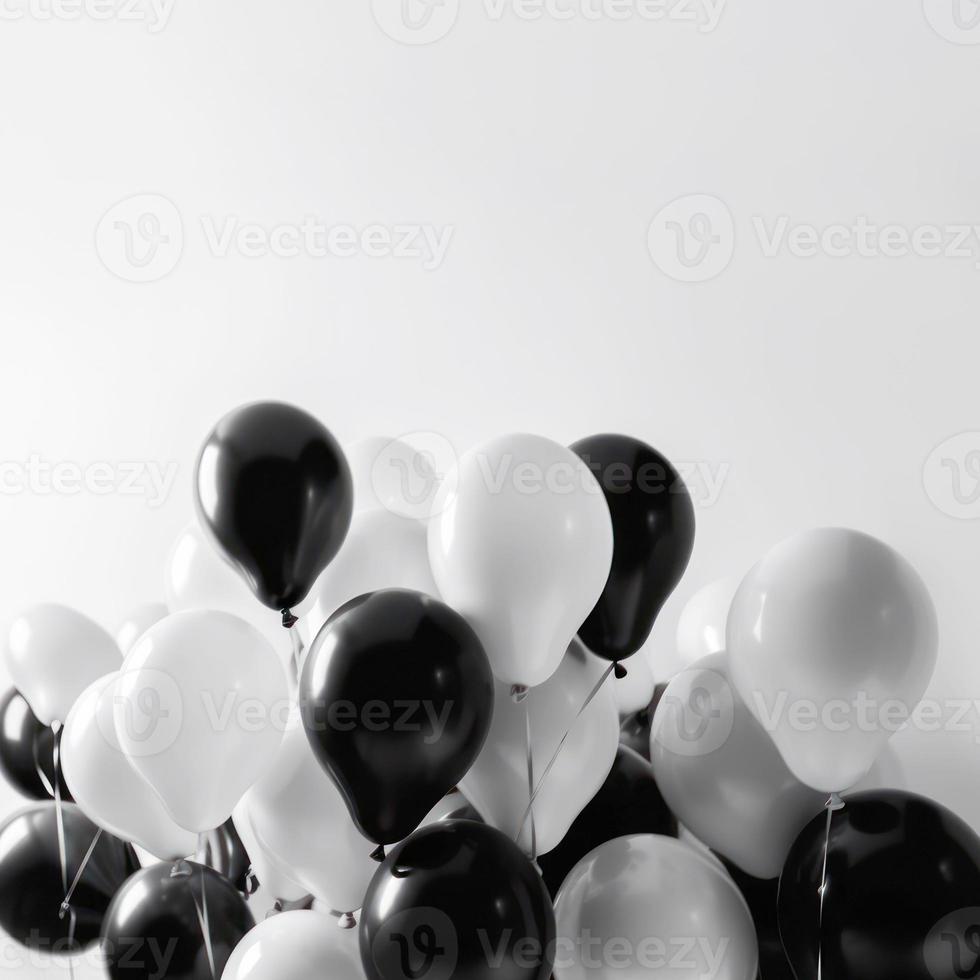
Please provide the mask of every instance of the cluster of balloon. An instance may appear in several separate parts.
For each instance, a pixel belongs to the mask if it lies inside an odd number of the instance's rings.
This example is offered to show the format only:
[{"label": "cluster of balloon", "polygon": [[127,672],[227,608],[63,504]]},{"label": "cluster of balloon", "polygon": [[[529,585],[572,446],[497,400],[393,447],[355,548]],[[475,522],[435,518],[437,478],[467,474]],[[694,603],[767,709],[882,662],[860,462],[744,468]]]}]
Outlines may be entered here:
[{"label": "cluster of balloon", "polygon": [[[799,980],[821,976],[853,980],[954,980],[977,975],[980,961],[980,838],[960,819],[934,801],[904,791],[884,790],[859,793],[848,797],[845,808],[833,814],[828,838],[822,817],[815,818],[800,835],[787,858],[779,883],[778,905],[779,927],[786,953]],[[820,885],[824,886],[823,914],[820,910]]]},{"label": "cluster of balloon", "polygon": [[387,589],[356,598],[339,609],[318,634],[306,660],[300,682],[299,697],[303,723],[315,755],[337,784],[359,831],[379,845],[379,858],[385,845],[401,841],[418,826],[427,813],[466,773],[486,740],[493,710],[493,681],[487,657],[475,632],[462,616],[435,598],[406,589]]},{"label": "cluster of balloon", "polygon": [[508,837],[488,825],[464,820],[446,820],[418,830],[389,853],[372,881],[365,898],[359,933],[361,959],[366,980],[449,980],[454,977],[498,977],[502,980],[547,980],[552,970],[555,948],[555,916],[547,890],[532,863]]},{"label": "cluster of balloon", "polygon": [[602,785],[575,819],[557,846],[537,858],[543,879],[551,894],[555,897],[571,869],[593,849],[614,838],[639,834],[654,834],[677,837],[677,821],[665,802],[658,788],[650,765],[630,748],[622,745],[618,748],[612,768]]}]

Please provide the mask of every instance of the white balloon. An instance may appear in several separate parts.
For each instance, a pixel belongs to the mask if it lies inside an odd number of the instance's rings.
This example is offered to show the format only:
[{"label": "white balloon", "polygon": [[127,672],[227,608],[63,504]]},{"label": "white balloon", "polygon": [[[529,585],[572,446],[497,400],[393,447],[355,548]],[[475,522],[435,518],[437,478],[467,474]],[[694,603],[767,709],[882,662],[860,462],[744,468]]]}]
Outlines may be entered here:
[{"label": "white balloon", "polygon": [[[514,840],[529,802],[525,711],[530,716],[533,765],[536,786],[566,731],[569,735],[535,799],[533,813],[538,853],[545,853],[558,845],[579,813],[597,792],[612,768],[618,746],[619,720],[611,685],[607,679],[587,708],[577,716],[585,700],[608,666],[589,655],[576,639],[558,669],[549,679],[528,692],[525,702],[515,704],[508,686],[496,681],[494,711],[490,732],[478,758],[459,784],[462,791],[485,820]],[[528,853],[531,848],[531,816],[524,823],[518,843]]]},{"label": "white balloon", "polygon": [[14,685],[22,694],[39,720],[46,725],[64,721],[78,696],[93,682],[108,673],[118,670],[122,660],[120,651],[111,635],[95,622],[73,609],[59,604],[38,604],[22,612],[11,624],[5,649],[5,662]]},{"label": "white balloon", "polygon": [[441,488],[429,526],[428,544],[432,571],[442,597],[468,619],[482,641],[495,675],[503,684],[539,685],[555,672],[576,633],[602,593],[610,570],[613,547],[612,523],[601,488],[586,464],[570,449],[535,435],[508,435],[483,444],[464,454]]},{"label": "white balloon", "polygon": [[354,487],[354,511],[384,509],[403,518],[423,520],[428,517],[438,488],[438,478],[429,456],[403,440],[382,437],[369,437],[343,447],[350,468]]},{"label": "white balloon", "polygon": [[234,825],[249,857],[252,870],[256,877],[263,893],[278,900],[290,902],[299,900],[309,894],[307,889],[292,880],[273,855],[266,851],[255,834],[248,813],[247,795],[237,804],[233,814]]},{"label": "white balloon", "polygon": [[693,594],[682,609],[678,622],[676,638],[677,655],[679,660],[679,669],[683,669],[708,656],[726,650],[726,627],[729,610],[740,581],[736,576],[715,581],[703,587]]},{"label": "white balloon", "polygon": [[115,727],[121,747],[179,825],[200,834],[225,823],[243,794],[275,761],[289,707],[287,679],[281,664],[267,641],[251,625],[228,613],[210,610],[180,612],[166,618],[144,633],[126,659],[117,686],[114,708]]},{"label": "white balloon", "polygon": [[732,880],[713,862],[682,841],[657,835],[637,835],[612,839],[589,853],[572,869],[561,888],[555,905],[557,941],[554,973],[557,980],[691,980],[698,977],[714,980],[755,980],[759,962],[756,933],[748,907]]},{"label": "white balloon", "polygon": [[356,931],[339,929],[321,914],[307,909],[273,915],[248,932],[234,949],[222,973],[222,980],[309,980],[313,976],[339,980],[364,980]]},{"label": "white balloon", "polygon": [[192,610],[220,610],[241,618],[258,630],[274,648],[283,663],[289,663],[293,653],[289,631],[283,628],[280,615],[260,604],[237,571],[218,554],[197,524],[192,522],[178,536],[167,560],[165,582],[167,604],[172,612]]},{"label": "white balloon", "polygon": [[419,522],[381,509],[355,512],[346,538],[338,554],[317,580],[307,601],[312,604],[306,619],[310,635],[315,636],[326,620],[347,601],[363,594],[387,588],[407,588],[435,596],[437,592],[429,565],[426,526]]},{"label": "white balloon", "polygon": [[245,795],[242,804],[260,848],[294,881],[339,913],[360,909],[368,885],[378,866],[370,856],[376,846],[356,829],[340,792],[314,756],[295,709],[274,765]]},{"label": "white balloon", "polygon": [[179,827],[170,817],[157,796],[131,765],[119,743],[114,729],[113,704],[116,684],[120,676],[119,672],[109,674],[90,685],[76,701],[66,720],[61,741],[61,762],[66,783],[75,801],[88,818],[113,835],[142,847],[162,861],[193,855],[196,845],[195,835]]},{"label": "white balloon", "polygon": [[872,536],[841,528],[822,528],[799,533],[776,546],[748,573],[737,593],[728,616],[727,637],[732,681],[746,704],[769,733],[790,769],[802,781],[825,792],[840,792],[853,786],[868,770],[893,733],[903,726],[924,694],[935,667],[939,634],[932,601],[920,577],[902,556]]},{"label": "white balloon", "polygon": [[652,700],[655,688],[654,676],[647,658],[640,653],[631,657],[625,662],[626,676],[620,679],[614,677],[611,682],[619,713],[622,716],[630,715],[647,707]]},{"label": "white balloon", "polygon": [[157,602],[143,604],[132,609],[123,621],[117,627],[115,635],[116,641],[123,655],[126,655],[138,639],[148,628],[168,615],[169,611],[165,604]]},{"label": "white balloon", "polygon": [[658,787],[671,811],[696,837],[753,876],[766,879],[778,876],[795,838],[812,817],[820,813],[828,797],[803,784],[790,772],[769,736],[730,686],[726,654],[720,653],[702,659],[673,678],[661,698],[651,725],[650,757]]}]

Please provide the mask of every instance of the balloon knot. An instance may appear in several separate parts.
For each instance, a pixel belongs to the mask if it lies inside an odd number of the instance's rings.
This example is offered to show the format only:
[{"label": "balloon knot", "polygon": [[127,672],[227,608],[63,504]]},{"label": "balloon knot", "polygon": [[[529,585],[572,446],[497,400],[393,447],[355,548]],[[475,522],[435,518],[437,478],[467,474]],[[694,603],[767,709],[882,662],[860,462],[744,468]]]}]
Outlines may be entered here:
[{"label": "balloon knot", "polygon": [[338,927],[346,930],[354,928],[357,924],[354,913],[350,912],[341,913],[337,923]]},{"label": "balloon knot", "polygon": [[623,680],[627,675],[627,670],[625,666],[619,662],[615,662],[614,667],[614,675],[617,680]]},{"label": "balloon knot", "polygon": [[839,811],[845,808],[845,804],[844,801],[838,793],[831,793],[825,805],[826,809],[835,812]]},{"label": "balloon knot", "polygon": [[188,862],[182,859],[174,863],[171,869],[170,878],[184,877],[188,877],[192,875],[192,870]]},{"label": "balloon knot", "polygon": [[282,626],[288,629],[293,627],[298,621],[298,617],[293,614],[288,608],[281,609],[282,617]]},{"label": "balloon knot", "polygon": [[63,920],[66,914],[70,913],[70,906],[67,901],[63,901],[60,906],[59,911],[59,920]]},{"label": "balloon knot", "polygon": [[519,704],[524,702],[528,694],[528,688],[524,685],[516,684],[511,687],[510,695],[514,703]]},{"label": "balloon knot", "polygon": [[247,873],[245,882],[246,886],[245,893],[248,898],[254,895],[258,889],[260,884],[258,877],[250,867]]},{"label": "balloon knot", "polygon": [[369,856],[374,860],[381,863],[385,858],[385,850],[383,844],[379,844],[378,846]]}]

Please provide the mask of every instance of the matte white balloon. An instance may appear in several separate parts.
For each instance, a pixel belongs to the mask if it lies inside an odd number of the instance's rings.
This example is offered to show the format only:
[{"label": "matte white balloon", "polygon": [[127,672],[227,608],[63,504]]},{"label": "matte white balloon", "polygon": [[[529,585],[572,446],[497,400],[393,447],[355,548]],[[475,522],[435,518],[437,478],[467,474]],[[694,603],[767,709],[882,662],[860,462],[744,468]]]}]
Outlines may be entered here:
[{"label": "matte white balloon", "polygon": [[201,833],[218,827],[228,819],[242,795],[275,761],[289,709],[287,676],[269,643],[251,625],[230,614],[213,610],[180,612],[166,618],[146,631],[126,658],[117,686],[114,710],[115,727],[120,744],[139,773],[151,785],[175,821],[187,830]]},{"label": "matte white balloon", "polygon": [[655,688],[654,676],[649,663],[645,656],[641,654],[629,658],[624,665],[627,671],[626,676],[620,679],[614,677],[610,679],[619,714],[623,716],[630,715],[647,707],[652,700]]},{"label": "matte white balloon", "polygon": [[672,812],[696,837],[753,876],[765,879],[778,876],[793,841],[810,819],[822,810],[828,796],[803,784],[790,772],[769,736],[730,686],[726,654],[720,653],[704,658],[672,679],[660,701],[653,718],[650,741],[651,761],[658,787]]},{"label": "matte white balloon", "polygon": [[431,567],[442,597],[468,619],[482,641],[495,675],[503,684],[539,685],[555,672],[578,629],[595,605],[606,583],[612,559],[613,537],[611,518],[598,483],[586,464],[568,448],[535,435],[507,435],[483,444],[465,453],[437,496],[428,539]]},{"label": "matte white balloon", "polygon": [[47,603],[33,606],[21,613],[10,626],[5,652],[5,662],[13,684],[25,698],[36,716],[46,726],[56,721],[64,722],[76,699],[93,681],[120,668],[122,655],[113,637],[97,623],[73,609],[63,605]]},{"label": "matte white balloon", "polygon": [[61,741],[61,762],[66,783],[75,801],[90,820],[108,832],[145,849],[162,861],[192,855],[196,847],[196,837],[173,821],[158,797],[132,766],[121,747],[115,732],[113,698],[120,673],[115,672],[97,680],[82,693],[67,716]]},{"label": "matte white balloon", "polygon": [[750,710],[769,732],[788,766],[801,781],[826,792],[840,792],[854,785],[867,772],[891,735],[903,725],[924,694],[936,664],[938,634],[935,610],[924,584],[910,564],[889,546],[868,535],[842,528],[822,528],[799,533],[776,546],[749,572],[736,594],[728,619],[728,650],[732,681]]},{"label": "matte white balloon", "polygon": [[260,923],[243,937],[226,963],[221,980],[310,980],[315,977],[327,980],[365,980],[361,963],[356,930],[340,930],[324,915],[315,911],[299,910],[274,915]]},{"label": "matte white balloon", "polygon": [[[558,845],[576,817],[605,781],[615,760],[619,736],[619,719],[609,678],[586,709],[576,716],[586,699],[609,665],[589,655],[576,639],[558,669],[549,679],[531,690],[522,704],[512,699],[509,686],[495,681],[494,714],[489,735],[476,761],[459,784],[463,792],[486,821],[515,839],[529,801],[526,726],[526,713],[530,716],[532,753],[536,787],[540,783],[533,810],[537,850],[543,854]],[[528,853],[531,848],[531,817],[524,823],[518,843]],[[570,733],[546,779],[540,779],[566,731]]]},{"label": "matte white balloon", "polygon": [[132,609],[116,630],[115,639],[124,657],[139,638],[148,628],[166,617],[170,612],[164,603],[156,602],[143,604]]},{"label": "matte white balloon", "polygon": [[385,588],[408,588],[434,596],[438,592],[429,566],[426,526],[419,522],[379,509],[355,513],[343,545],[335,558],[318,578],[307,600],[311,605],[306,621],[310,635],[315,636],[326,620],[341,606],[355,597]]},{"label": "matte white balloon", "polygon": [[384,509],[393,514],[410,519],[424,520],[428,518],[438,489],[438,477],[429,455],[404,441],[385,437],[369,437],[344,446],[344,452],[351,472],[354,489],[354,511]]},{"label": "matte white balloon", "polygon": [[233,822],[250,860],[252,870],[263,894],[277,900],[288,901],[296,901],[309,894],[306,888],[292,880],[275,858],[264,848],[253,830],[248,814],[247,795],[236,807],[233,813]]},{"label": "matte white balloon", "polygon": [[698,977],[714,980],[755,980],[758,966],[758,950],[754,925],[747,905],[731,879],[710,860],[682,841],[657,835],[618,837],[589,852],[569,873],[556,900],[557,941],[554,973],[557,980],[691,980]]},{"label": "matte white balloon", "polygon": [[678,622],[676,637],[676,646],[680,669],[685,668],[710,655],[726,650],[726,627],[729,610],[740,581],[736,576],[715,581],[703,587],[693,594],[682,609]]},{"label": "matte white balloon", "polygon": [[340,792],[314,756],[304,729],[294,712],[274,765],[245,795],[242,805],[260,846],[291,879],[339,913],[359,909],[377,864],[370,856],[376,845],[356,830]]}]

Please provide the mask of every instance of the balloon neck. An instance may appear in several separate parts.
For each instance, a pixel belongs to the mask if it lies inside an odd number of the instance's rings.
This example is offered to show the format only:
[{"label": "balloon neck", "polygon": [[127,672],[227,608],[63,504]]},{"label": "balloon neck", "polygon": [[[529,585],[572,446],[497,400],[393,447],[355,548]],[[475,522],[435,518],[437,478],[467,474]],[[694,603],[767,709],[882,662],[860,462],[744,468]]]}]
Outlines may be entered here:
[{"label": "balloon neck", "polygon": [[354,928],[357,924],[356,918],[354,912],[345,912],[339,916],[337,924],[340,929],[348,930]]},{"label": "balloon neck", "polygon": [[385,849],[383,844],[379,844],[377,848],[369,856],[376,862],[382,862],[385,858]]},{"label": "balloon neck", "polygon": [[185,859],[180,859],[174,863],[171,869],[170,878],[186,877],[190,877],[192,873],[192,869],[189,862]]},{"label": "balloon neck", "polygon": [[252,867],[250,865],[246,875],[245,882],[246,887],[245,890],[246,899],[252,897],[256,892],[260,884],[259,880]]},{"label": "balloon neck", "polygon": [[511,687],[510,694],[511,698],[516,705],[524,702],[528,695],[528,690],[527,686],[519,684],[515,684]]},{"label": "balloon neck", "polygon": [[832,792],[826,802],[825,807],[828,810],[832,812],[836,812],[845,808],[845,803],[839,793]]},{"label": "balloon neck", "polygon": [[627,675],[627,669],[623,664],[618,661],[614,663],[614,675],[617,680],[623,680]]},{"label": "balloon neck", "polygon": [[282,625],[284,628],[291,629],[298,621],[298,617],[293,614],[288,608],[284,608],[281,610],[282,616]]}]

